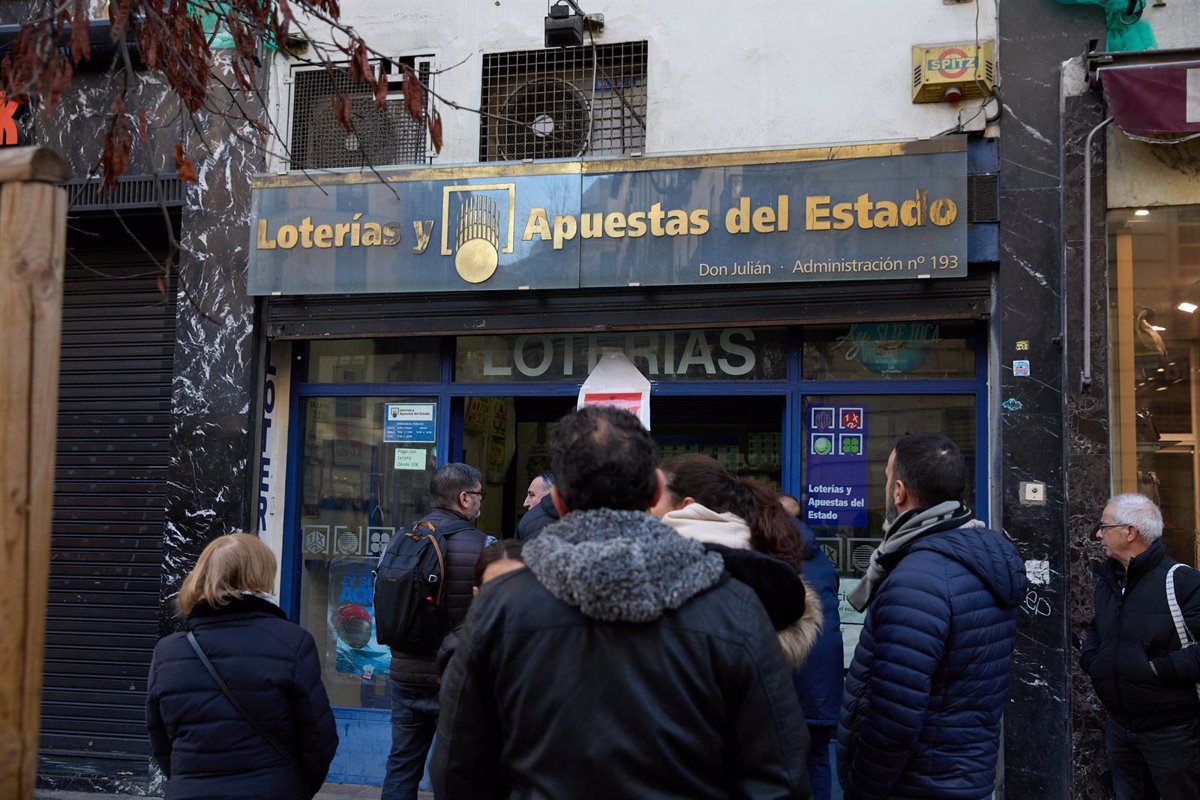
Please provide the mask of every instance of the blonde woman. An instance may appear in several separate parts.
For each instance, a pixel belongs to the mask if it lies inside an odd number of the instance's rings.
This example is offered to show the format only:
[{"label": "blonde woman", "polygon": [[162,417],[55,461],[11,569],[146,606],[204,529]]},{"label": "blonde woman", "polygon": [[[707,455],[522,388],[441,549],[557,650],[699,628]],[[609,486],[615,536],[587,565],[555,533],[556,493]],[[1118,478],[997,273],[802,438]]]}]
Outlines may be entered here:
[{"label": "blonde woman", "polygon": [[290,800],[313,797],[323,783],[338,742],[329,701],[321,681],[318,656],[311,634],[289,621],[271,597],[276,569],[275,555],[255,536],[237,532],[217,538],[204,549],[191,573],[184,580],[176,603],[188,631],[168,635],[156,645],[148,681],[147,722],[155,758],[168,777],[164,800],[210,800],[214,798],[254,798],[258,800]]}]

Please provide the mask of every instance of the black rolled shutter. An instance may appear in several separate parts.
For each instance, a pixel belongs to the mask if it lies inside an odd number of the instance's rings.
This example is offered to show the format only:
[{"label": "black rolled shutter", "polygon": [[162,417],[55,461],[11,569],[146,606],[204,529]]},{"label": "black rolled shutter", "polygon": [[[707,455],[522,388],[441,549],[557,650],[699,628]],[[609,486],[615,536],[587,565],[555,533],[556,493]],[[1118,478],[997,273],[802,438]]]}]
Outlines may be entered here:
[{"label": "black rolled shutter", "polygon": [[[110,212],[72,218],[65,275],[54,516],[42,710],[40,773],[59,777],[55,785],[126,790],[147,780],[150,752],[144,710],[148,666],[158,635],[161,566],[175,334],[175,297],[158,291],[155,262],[124,233]],[[125,211],[125,220],[155,256],[166,253],[164,220],[159,212],[141,217]]]}]

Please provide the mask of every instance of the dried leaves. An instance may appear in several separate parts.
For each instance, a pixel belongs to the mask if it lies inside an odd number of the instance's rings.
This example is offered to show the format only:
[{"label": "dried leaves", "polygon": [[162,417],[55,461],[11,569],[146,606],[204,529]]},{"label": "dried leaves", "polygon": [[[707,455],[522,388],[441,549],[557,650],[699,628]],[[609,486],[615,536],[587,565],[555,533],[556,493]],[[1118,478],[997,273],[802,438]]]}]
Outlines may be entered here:
[{"label": "dried leaves", "polygon": [[114,96],[110,109],[110,118],[102,149],[101,162],[103,170],[103,188],[108,189],[115,188],[118,176],[123,174],[128,165],[133,143],[132,135],[125,111],[124,93],[118,93]]},{"label": "dried leaves", "polygon": [[188,182],[195,182],[198,178],[193,162],[185,155],[183,145],[177,143],[174,146],[174,158],[177,169],[177,176],[178,180]]},{"label": "dried leaves", "polygon": [[443,142],[443,136],[442,119],[440,113],[435,108],[428,118],[430,136],[435,152],[440,153]]},{"label": "dried leaves", "polygon": [[[317,59],[333,70],[339,55],[348,63],[346,74],[354,82],[367,88],[377,109],[388,107],[390,61],[372,62],[372,51],[356,32],[340,23],[340,0],[227,0],[201,3],[194,0],[108,0],[107,11],[118,59],[109,73],[112,94],[101,150],[104,185],[110,188],[129,165],[135,134],[140,142],[149,142],[155,129],[147,115],[156,113],[155,107],[139,107],[135,122],[126,111],[128,97],[137,91],[136,65],[126,42],[135,43],[142,66],[161,74],[188,114],[195,115],[211,103],[210,92],[219,85],[214,78],[213,39],[218,32],[228,33],[233,92],[258,92],[264,42],[284,48],[296,27],[305,35],[301,20],[314,16],[329,22],[345,36],[338,44],[317,50]],[[80,62],[93,60],[88,0],[59,0],[42,15],[24,22],[0,64],[0,92],[18,103],[40,98],[44,110],[53,111],[70,88]],[[429,108],[426,88],[412,67],[401,64],[403,97],[406,110],[416,122],[426,125],[434,148],[440,152],[444,138],[441,114]],[[341,92],[333,97],[335,121],[348,131],[354,130],[353,108],[349,96]],[[184,145],[175,145],[175,162],[180,180],[197,180],[195,164],[184,154]],[[256,130],[266,135],[271,128],[239,106],[238,110]]]},{"label": "dried leaves", "polygon": [[423,120],[425,108],[424,88],[414,70],[405,64],[402,88],[405,105],[411,117],[418,122]]},{"label": "dried leaves", "polygon": [[335,118],[340,125],[347,131],[353,131],[351,107],[349,98],[345,93],[338,92],[333,96],[334,112]]},{"label": "dried leaves", "polygon": [[71,22],[70,50],[72,60],[76,64],[85,59],[90,59],[91,53],[89,31],[89,21],[86,0],[74,0]]}]

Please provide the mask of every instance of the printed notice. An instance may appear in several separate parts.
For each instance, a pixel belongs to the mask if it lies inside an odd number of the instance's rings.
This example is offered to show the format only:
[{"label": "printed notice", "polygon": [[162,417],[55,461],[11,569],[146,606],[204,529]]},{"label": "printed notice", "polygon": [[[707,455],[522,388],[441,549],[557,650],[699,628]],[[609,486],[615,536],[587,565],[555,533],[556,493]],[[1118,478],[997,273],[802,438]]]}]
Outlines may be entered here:
[{"label": "printed notice", "polygon": [[433,444],[436,440],[436,403],[384,403],[384,431],[383,442],[388,443],[414,443]]},{"label": "printed notice", "polygon": [[397,448],[395,452],[394,461],[394,468],[397,470],[415,470],[420,471],[426,469],[427,457],[425,449],[403,448]]},{"label": "printed notice", "polygon": [[866,423],[867,411],[863,406],[814,405],[807,408],[808,424],[804,443],[807,470],[804,497],[804,518],[809,525],[827,527],[865,527],[867,523],[866,493],[867,481]]}]

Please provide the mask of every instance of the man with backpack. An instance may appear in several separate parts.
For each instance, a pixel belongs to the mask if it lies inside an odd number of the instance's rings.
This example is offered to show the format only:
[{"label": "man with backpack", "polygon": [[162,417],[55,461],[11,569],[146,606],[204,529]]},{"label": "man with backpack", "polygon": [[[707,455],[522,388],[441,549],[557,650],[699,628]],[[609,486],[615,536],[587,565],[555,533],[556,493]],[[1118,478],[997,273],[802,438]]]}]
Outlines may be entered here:
[{"label": "man with backpack", "polygon": [[437,469],[430,482],[430,498],[433,510],[404,533],[397,531],[381,558],[376,581],[376,609],[379,640],[391,646],[390,693],[392,708],[392,741],[381,800],[415,800],[439,712],[436,654],[441,638],[464,618],[471,602],[475,565],[481,551],[493,538],[476,529],[473,524],[479,517],[484,494],[480,470],[463,463],[449,463]]}]

